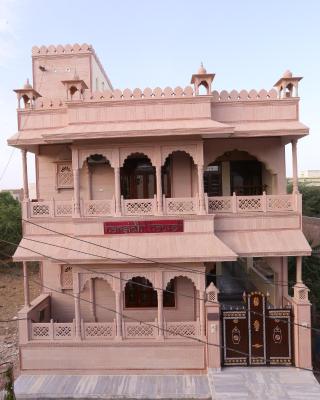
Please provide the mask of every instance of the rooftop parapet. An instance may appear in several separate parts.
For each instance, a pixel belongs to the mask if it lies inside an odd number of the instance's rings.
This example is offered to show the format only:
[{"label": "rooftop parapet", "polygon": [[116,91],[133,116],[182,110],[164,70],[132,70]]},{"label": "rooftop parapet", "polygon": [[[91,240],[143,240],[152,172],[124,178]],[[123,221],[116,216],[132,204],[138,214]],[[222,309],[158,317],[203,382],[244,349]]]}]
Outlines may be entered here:
[{"label": "rooftop parapet", "polygon": [[71,44],[63,45],[56,45],[58,46],[53,45],[45,46],[43,45],[39,47],[37,46],[33,46],[32,49],[32,56],[56,55],[57,55],[81,53],[95,53],[95,52],[92,46],[88,44],[84,43],[85,44],[79,45],[77,42],[76,44],[70,45]]},{"label": "rooftop parapet", "polygon": [[[194,92],[192,87],[188,86],[184,88],[179,86],[175,88],[167,87],[164,89],[157,87],[155,89],[147,88],[143,89],[137,88],[133,90],[127,88],[123,90],[117,89],[113,91],[97,91],[92,93],[87,90],[85,91],[83,101],[78,98],[73,99],[74,101],[95,102],[123,101],[138,100],[152,100],[167,99],[190,98],[198,97]],[[233,90],[230,92],[223,90],[221,92],[213,91],[211,96],[214,102],[228,102],[255,101],[270,101],[279,99],[277,91],[274,89],[268,90],[263,89],[259,91],[253,90],[248,91],[244,90],[239,91]],[[45,109],[65,107],[67,99],[53,99],[41,97],[35,101],[34,109]]]}]

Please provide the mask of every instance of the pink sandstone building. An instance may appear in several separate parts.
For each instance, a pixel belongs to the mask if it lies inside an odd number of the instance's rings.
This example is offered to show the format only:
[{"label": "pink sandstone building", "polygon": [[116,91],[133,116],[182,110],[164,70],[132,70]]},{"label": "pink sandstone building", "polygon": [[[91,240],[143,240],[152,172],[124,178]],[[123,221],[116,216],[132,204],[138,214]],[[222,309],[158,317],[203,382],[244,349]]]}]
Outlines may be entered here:
[{"label": "pink sandstone building", "polygon": [[[270,90],[214,91],[214,76],[202,66],[191,78],[191,86],[119,90],[113,88],[92,46],[77,45],[34,47],[32,51],[32,81],[16,91],[18,99],[18,133],[8,140],[9,145],[21,148],[24,186],[23,213],[23,238],[14,256],[24,267],[25,304],[19,313],[20,361],[22,373],[44,372],[49,373],[185,374],[205,374],[210,367],[218,369],[223,365],[292,365],[311,369],[310,306],[307,287],[302,282],[302,256],[310,255],[311,250],[301,231],[301,199],[297,183],[297,141],[308,134],[308,128],[299,121],[298,77],[287,71]],[[31,260],[40,262],[42,294],[30,303],[28,284],[28,264]],[[36,198],[30,198],[28,190],[27,152],[35,154],[36,182]],[[288,143],[292,148],[293,194],[286,194],[285,147]],[[291,297],[288,292],[288,255],[296,258],[296,280]]]}]

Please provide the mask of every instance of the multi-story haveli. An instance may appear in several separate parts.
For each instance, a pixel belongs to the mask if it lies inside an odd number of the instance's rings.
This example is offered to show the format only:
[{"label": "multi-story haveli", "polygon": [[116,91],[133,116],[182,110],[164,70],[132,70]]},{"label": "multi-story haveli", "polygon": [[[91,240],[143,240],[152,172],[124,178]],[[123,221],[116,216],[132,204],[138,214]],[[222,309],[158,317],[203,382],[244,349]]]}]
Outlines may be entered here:
[{"label": "multi-story haveli", "polygon": [[[301,279],[301,261],[311,250],[301,231],[301,201],[297,185],[297,141],[308,133],[308,128],[299,122],[298,78],[287,71],[270,90],[212,91],[214,76],[202,66],[191,78],[191,86],[170,88],[114,90],[91,45],[34,47],[32,51],[33,83],[15,91],[18,97],[18,133],[7,141],[22,151],[24,189],[23,212],[23,238],[13,259],[23,262],[25,274],[25,305],[19,314],[21,371],[65,371],[135,373],[171,373],[202,372],[225,365],[268,365],[279,364],[311,367],[310,330],[310,306],[307,289]],[[42,294],[33,301],[29,301],[27,265],[31,261],[39,261],[41,265]],[[35,153],[37,198],[28,198],[27,152]],[[292,147],[293,169],[293,194],[286,194],[285,147],[288,143]],[[297,276],[292,298],[287,292],[287,256],[295,256]]]}]

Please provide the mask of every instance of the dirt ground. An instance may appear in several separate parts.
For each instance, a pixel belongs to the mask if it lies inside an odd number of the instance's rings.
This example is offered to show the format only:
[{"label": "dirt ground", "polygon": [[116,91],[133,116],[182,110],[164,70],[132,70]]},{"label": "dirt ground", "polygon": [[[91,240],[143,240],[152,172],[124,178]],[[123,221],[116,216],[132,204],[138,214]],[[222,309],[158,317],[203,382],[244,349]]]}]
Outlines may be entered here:
[{"label": "dirt ground", "polygon": [[[17,316],[17,312],[23,307],[24,301],[22,264],[17,263],[17,264],[8,262],[5,266],[2,262],[0,265],[0,364],[4,362],[12,362],[14,365],[15,375],[18,374],[19,367],[18,352],[18,338],[17,329],[18,325],[17,321],[7,322],[4,321],[11,320]],[[31,300],[38,296],[42,288],[33,281],[40,281],[38,264],[28,266],[29,275],[30,295]]]}]

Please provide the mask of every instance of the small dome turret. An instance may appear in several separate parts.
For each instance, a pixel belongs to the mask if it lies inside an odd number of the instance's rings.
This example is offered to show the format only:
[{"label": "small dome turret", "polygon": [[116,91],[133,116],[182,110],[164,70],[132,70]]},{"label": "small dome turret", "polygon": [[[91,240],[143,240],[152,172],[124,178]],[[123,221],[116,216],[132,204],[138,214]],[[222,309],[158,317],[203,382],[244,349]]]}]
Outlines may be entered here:
[{"label": "small dome turret", "polygon": [[290,70],[286,70],[283,75],[283,78],[292,78],[293,76],[292,72]]},{"label": "small dome turret", "polygon": [[203,74],[207,74],[207,71],[204,67],[202,61],[201,64],[197,74],[200,74],[198,75]]},{"label": "small dome turret", "polygon": [[30,83],[28,77],[26,81],[26,82],[23,88],[26,89],[33,89],[32,85]]}]

